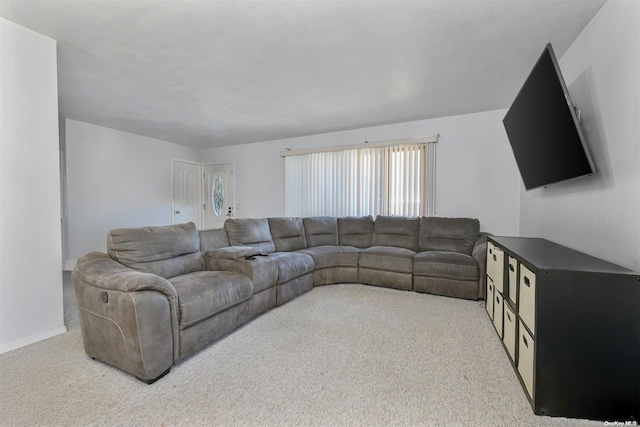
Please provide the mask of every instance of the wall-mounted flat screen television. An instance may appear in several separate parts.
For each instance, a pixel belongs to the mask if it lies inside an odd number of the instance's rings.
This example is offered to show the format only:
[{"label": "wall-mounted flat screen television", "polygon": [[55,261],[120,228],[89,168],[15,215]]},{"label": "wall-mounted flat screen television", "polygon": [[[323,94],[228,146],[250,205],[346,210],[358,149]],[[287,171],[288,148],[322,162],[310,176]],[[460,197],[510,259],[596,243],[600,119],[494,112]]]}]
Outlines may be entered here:
[{"label": "wall-mounted flat screen television", "polygon": [[578,119],[576,112],[560,70],[551,44],[547,44],[503,120],[504,126],[514,154],[525,188],[528,190],[594,173],[596,169],[588,150]]}]

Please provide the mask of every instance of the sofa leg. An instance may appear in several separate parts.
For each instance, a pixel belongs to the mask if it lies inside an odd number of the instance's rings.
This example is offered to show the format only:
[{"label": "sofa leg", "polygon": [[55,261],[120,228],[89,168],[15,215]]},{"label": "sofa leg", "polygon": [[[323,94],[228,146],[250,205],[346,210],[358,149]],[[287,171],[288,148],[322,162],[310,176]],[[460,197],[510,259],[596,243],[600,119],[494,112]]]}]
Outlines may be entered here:
[{"label": "sofa leg", "polygon": [[143,379],[139,377],[135,377],[139,380],[149,385],[153,384],[154,383],[169,373],[171,369],[171,367],[169,368],[158,376],[152,379]]}]

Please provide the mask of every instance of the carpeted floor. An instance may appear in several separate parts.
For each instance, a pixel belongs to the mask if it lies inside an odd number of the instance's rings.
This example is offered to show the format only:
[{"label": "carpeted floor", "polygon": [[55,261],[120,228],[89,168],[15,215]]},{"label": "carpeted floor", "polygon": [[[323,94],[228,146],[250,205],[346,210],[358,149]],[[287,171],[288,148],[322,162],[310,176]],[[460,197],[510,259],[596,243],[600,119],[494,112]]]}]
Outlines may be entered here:
[{"label": "carpeted floor", "polygon": [[65,319],[69,332],[0,356],[0,426],[86,426],[198,426],[389,426],[445,425],[486,426],[572,426],[603,425],[595,422],[534,416],[481,302],[468,301],[360,285],[336,285],[320,287],[258,318],[211,346],[173,367],[169,375],[149,386],[116,369],[92,360],[84,353],[68,273],[65,273]]}]

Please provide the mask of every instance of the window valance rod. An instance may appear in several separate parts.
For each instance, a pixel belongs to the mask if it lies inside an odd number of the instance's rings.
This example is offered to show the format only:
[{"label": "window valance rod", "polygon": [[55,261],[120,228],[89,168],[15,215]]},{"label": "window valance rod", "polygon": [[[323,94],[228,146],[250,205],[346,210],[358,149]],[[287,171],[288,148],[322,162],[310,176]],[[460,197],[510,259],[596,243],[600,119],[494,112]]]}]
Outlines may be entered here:
[{"label": "window valance rod", "polygon": [[364,141],[363,143],[348,145],[314,148],[309,149],[293,150],[287,148],[286,151],[280,151],[281,158],[282,157],[327,152],[355,149],[370,147],[393,146],[426,143],[433,143],[438,142],[439,134],[434,135],[402,139],[381,141]]}]

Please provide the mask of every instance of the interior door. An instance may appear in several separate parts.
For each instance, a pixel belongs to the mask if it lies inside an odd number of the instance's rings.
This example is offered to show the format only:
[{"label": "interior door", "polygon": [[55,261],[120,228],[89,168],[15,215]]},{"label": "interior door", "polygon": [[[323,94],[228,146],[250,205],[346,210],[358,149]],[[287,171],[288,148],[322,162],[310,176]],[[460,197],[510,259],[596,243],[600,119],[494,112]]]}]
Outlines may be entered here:
[{"label": "interior door", "polygon": [[234,217],[235,183],[234,184],[233,166],[230,162],[225,164],[209,164],[203,166],[204,191],[203,204],[203,229],[222,228],[226,219]]},{"label": "interior door", "polygon": [[173,207],[172,220],[174,224],[193,222],[200,228],[200,203],[201,185],[200,174],[201,166],[199,163],[177,160],[173,160],[173,178],[172,182],[173,202]]}]

